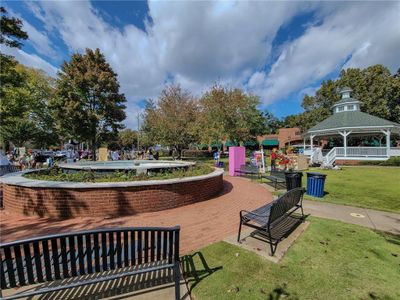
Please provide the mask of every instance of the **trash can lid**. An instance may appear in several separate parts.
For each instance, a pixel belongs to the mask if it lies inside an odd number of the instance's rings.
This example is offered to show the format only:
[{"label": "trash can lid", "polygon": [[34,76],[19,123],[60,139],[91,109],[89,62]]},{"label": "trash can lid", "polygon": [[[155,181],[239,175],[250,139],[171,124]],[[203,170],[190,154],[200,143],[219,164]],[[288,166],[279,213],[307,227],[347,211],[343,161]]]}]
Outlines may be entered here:
[{"label": "trash can lid", "polygon": [[326,174],[325,174],[314,172],[307,172],[307,176],[314,177],[318,177],[322,178],[320,177],[324,178],[328,175]]}]

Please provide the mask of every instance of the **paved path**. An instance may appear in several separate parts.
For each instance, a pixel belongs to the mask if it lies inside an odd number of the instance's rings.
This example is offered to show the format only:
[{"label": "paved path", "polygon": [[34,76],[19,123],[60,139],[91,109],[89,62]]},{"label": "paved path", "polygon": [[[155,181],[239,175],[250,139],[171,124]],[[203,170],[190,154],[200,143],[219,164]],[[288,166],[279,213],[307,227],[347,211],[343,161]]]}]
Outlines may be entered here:
[{"label": "paved path", "polygon": [[338,220],[359,225],[370,228],[393,233],[400,234],[400,214],[393,213],[349,206],[314,201],[304,200],[304,209],[305,213],[310,214],[314,216]]},{"label": "paved path", "polygon": [[140,214],[108,219],[88,217],[84,217],[65,220],[52,220],[47,218],[27,217],[12,214],[4,210],[0,211],[0,226],[1,232],[0,241],[10,241],[33,236],[90,229],[90,228],[134,226],[173,226],[179,224],[181,228],[181,253],[185,254],[220,240],[238,231],[239,213],[240,209],[252,210],[273,200],[272,194],[263,185],[236,177],[224,176],[224,189],[221,195],[213,199],[173,209],[157,212]]}]

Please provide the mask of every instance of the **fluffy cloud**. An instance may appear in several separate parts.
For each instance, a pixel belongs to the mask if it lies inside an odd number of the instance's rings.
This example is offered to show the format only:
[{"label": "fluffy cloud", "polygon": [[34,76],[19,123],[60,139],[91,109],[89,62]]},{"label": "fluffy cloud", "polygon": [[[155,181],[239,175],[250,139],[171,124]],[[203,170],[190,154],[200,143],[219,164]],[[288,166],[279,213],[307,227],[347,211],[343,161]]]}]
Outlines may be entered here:
[{"label": "fluffy cloud", "polygon": [[400,26],[400,3],[379,3],[369,2],[365,3],[331,5],[321,8],[320,17],[324,22],[320,25],[311,27],[300,37],[285,46],[281,54],[268,73],[255,72],[249,80],[248,87],[264,98],[264,102],[273,102],[323,78],[333,72],[342,68],[355,67],[364,67],[379,63],[388,66],[393,72],[398,66],[398,50],[400,46],[399,30]]},{"label": "fluffy cloud", "polygon": [[0,50],[4,53],[15,57],[19,63],[23,64],[29,67],[40,69],[44,71],[49,75],[53,77],[56,77],[58,70],[58,69],[37,55],[35,54],[30,54],[20,49],[14,48],[4,47]]},{"label": "fluffy cloud", "polygon": [[[293,93],[303,93],[308,86],[316,87],[314,83],[342,67],[363,67],[376,63],[385,64],[393,70],[398,67],[396,52],[399,47],[399,3],[350,3],[340,2],[328,3],[292,2],[190,2],[149,1],[149,20],[144,31],[132,25],[120,29],[106,22],[90,2],[45,1],[41,2],[31,2],[29,6],[36,17],[43,22],[48,33],[57,34],[64,42],[71,52],[82,51],[86,48],[100,48],[118,75],[122,90],[128,98],[128,118],[141,108],[138,103],[143,99],[157,96],[167,82],[178,82],[197,94],[216,81],[244,88],[259,95],[266,105]],[[290,23],[294,16],[307,11],[313,11],[316,17],[310,21],[304,34],[273,49],[273,42],[280,28]],[[29,28],[39,53],[50,53],[52,46],[45,33]],[[269,70],[264,70],[274,57],[278,57]],[[39,64],[38,57],[31,56]],[[46,71],[53,68],[44,65]]]}]

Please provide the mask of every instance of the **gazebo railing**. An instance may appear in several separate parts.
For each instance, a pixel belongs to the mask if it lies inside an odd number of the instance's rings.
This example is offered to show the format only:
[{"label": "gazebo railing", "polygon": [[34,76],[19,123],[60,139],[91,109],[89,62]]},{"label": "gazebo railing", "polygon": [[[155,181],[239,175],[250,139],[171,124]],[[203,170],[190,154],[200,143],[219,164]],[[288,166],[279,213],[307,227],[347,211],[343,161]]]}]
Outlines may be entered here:
[{"label": "gazebo railing", "polygon": [[343,147],[336,147],[336,156],[344,157],[342,156],[351,157],[387,157],[388,155],[387,148],[385,147],[347,147],[346,150],[346,155],[345,152],[345,148]]}]

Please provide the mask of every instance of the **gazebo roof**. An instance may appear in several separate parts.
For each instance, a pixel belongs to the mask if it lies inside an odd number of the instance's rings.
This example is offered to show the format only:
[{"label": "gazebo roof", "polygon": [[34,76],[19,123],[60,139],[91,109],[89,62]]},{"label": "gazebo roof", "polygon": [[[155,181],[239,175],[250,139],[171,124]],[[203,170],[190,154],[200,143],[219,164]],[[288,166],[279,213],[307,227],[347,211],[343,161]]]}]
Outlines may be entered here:
[{"label": "gazebo roof", "polygon": [[355,129],[364,129],[364,131],[381,129],[388,128],[395,128],[398,133],[400,130],[400,124],[395,123],[387,120],[358,111],[344,111],[346,112],[336,113],[332,115],[323,121],[314,126],[308,130],[307,134],[318,133],[331,132],[336,130]]}]

